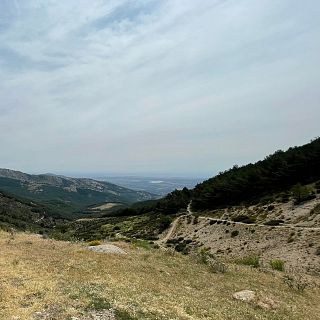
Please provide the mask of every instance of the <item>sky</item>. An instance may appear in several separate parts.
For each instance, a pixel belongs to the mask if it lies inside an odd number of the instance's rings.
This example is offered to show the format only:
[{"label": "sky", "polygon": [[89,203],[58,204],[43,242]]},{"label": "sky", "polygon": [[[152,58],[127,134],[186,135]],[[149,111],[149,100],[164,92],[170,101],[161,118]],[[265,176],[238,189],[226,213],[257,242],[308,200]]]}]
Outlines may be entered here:
[{"label": "sky", "polygon": [[320,0],[116,0],[0,0],[0,166],[32,173],[51,173],[135,175],[211,176],[232,166],[256,161],[277,150],[303,144],[320,134]]}]

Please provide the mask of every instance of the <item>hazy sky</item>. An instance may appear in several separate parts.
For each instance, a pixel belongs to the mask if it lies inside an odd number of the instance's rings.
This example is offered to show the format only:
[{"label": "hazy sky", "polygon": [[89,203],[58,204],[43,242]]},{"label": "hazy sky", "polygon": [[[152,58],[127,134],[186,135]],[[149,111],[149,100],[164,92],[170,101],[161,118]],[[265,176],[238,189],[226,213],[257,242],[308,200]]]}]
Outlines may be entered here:
[{"label": "hazy sky", "polygon": [[0,0],[0,166],[30,172],[136,174],[142,173],[199,176],[209,176],[232,165],[255,161],[278,149],[305,143],[320,134],[320,0],[131,0]]}]

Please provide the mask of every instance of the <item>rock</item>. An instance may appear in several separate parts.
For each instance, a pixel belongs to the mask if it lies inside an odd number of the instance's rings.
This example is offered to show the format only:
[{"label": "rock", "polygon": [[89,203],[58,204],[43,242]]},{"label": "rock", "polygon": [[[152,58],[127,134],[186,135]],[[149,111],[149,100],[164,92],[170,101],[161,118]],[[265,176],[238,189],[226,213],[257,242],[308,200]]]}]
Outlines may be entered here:
[{"label": "rock", "polygon": [[263,309],[270,310],[274,310],[278,308],[279,304],[279,303],[270,298],[266,297],[257,297],[255,292],[250,290],[243,290],[233,294],[233,298],[246,302],[249,302],[254,304]]},{"label": "rock", "polygon": [[109,309],[111,310],[94,311],[82,316],[78,317],[72,317],[71,320],[116,320],[115,315],[113,309]]},{"label": "rock", "polygon": [[88,250],[94,251],[100,253],[109,253],[122,254],[126,254],[126,252],[120,248],[114,245],[110,244],[104,244],[100,245],[87,247]]},{"label": "rock", "polygon": [[250,290],[244,290],[237,292],[233,294],[233,298],[246,302],[250,302],[254,300],[256,296],[255,292]]},{"label": "rock", "polygon": [[258,306],[264,309],[270,310],[274,310],[278,308],[278,303],[272,299],[267,297],[262,300],[258,301],[257,304]]}]

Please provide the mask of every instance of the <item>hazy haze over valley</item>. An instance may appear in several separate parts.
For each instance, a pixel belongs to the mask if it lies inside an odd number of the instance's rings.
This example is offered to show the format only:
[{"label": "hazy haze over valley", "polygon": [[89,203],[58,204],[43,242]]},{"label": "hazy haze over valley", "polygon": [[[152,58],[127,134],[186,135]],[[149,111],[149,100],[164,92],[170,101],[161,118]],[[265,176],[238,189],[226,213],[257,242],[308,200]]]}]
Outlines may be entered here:
[{"label": "hazy haze over valley", "polygon": [[2,0],[0,4],[0,126],[1,166],[33,173],[93,172],[126,173],[133,175],[157,175],[162,172],[172,176],[210,176],[233,165],[255,161],[278,149],[304,143],[319,134],[319,77],[320,44],[319,1],[293,2],[288,0],[190,1],[119,0],[115,1],[36,1]]},{"label": "hazy haze over valley", "polygon": [[115,184],[121,186],[135,190],[141,190],[156,194],[163,196],[172,191],[176,189],[180,190],[186,187],[190,189],[194,188],[196,184],[202,182],[205,178],[190,178],[158,177],[132,176],[100,176],[95,179],[102,181],[107,181]]}]

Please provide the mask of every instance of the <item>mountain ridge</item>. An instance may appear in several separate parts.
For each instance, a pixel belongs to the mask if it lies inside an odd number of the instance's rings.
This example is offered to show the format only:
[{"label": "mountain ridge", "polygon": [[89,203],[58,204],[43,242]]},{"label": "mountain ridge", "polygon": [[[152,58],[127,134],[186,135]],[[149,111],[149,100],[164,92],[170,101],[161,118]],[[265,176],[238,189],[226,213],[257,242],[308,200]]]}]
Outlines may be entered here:
[{"label": "mountain ridge", "polygon": [[0,168],[0,190],[22,197],[44,203],[45,204],[58,205],[58,209],[66,212],[73,213],[79,211],[84,211],[90,206],[98,203],[111,202],[118,202],[126,205],[141,201],[156,199],[158,196],[145,191],[138,191],[123,187],[104,181],[99,181],[87,178],[75,178],[63,176],[43,174],[28,174],[20,171]]}]

